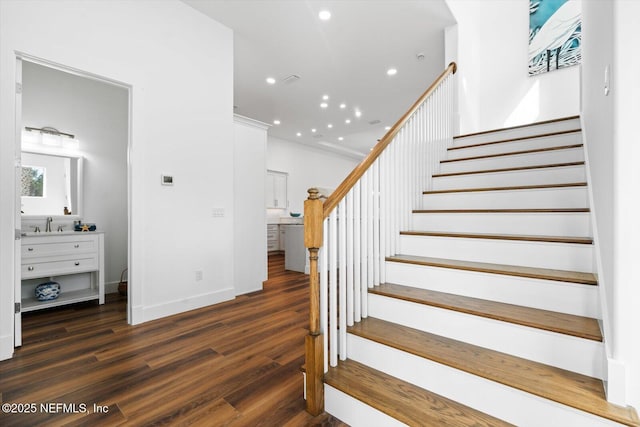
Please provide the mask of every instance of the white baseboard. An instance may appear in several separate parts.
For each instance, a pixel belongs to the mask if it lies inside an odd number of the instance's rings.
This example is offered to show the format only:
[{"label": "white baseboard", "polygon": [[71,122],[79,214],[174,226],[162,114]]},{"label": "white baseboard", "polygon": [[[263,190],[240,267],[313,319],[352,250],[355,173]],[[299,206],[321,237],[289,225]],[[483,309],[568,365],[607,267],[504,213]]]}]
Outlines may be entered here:
[{"label": "white baseboard", "polygon": [[12,358],[14,351],[14,339],[13,335],[6,335],[0,337],[0,361],[10,359]]},{"label": "white baseboard", "polygon": [[607,399],[610,403],[623,406],[627,406],[626,395],[626,366],[623,362],[607,357],[607,380],[605,384]]},{"label": "white baseboard", "polygon": [[[156,305],[139,308],[134,308],[134,314],[132,324],[141,323],[177,314],[196,309],[226,301],[231,300],[235,298],[235,288],[226,288],[226,289],[204,294],[197,295],[187,298]],[[138,314],[141,316],[141,322],[136,322]]]},{"label": "white baseboard", "polygon": [[117,293],[118,291],[117,287],[118,289],[119,282],[108,282],[110,283],[105,283],[105,294],[113,293]]}]

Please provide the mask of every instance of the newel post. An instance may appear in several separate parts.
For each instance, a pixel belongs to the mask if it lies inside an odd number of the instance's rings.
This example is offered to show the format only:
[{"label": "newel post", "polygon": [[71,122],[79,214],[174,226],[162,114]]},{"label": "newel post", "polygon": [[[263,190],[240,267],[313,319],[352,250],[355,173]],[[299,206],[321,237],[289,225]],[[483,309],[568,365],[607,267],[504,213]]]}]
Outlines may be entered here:
[{"label": "newel post", "polygon": [[318,252],[323,242],[323,203],[320,199],[318,189],[312,188],[308,190],[309,196],[304,203],[304,235],[305,247],[309,250],[310,270],[310,300],[309,333],[305,338],[306,400],[306,411],[313,415],[318,415],[324,411],[323,375],[324,371],[323,350],[323,340],[320,328],[320,295],[318,269]]}]

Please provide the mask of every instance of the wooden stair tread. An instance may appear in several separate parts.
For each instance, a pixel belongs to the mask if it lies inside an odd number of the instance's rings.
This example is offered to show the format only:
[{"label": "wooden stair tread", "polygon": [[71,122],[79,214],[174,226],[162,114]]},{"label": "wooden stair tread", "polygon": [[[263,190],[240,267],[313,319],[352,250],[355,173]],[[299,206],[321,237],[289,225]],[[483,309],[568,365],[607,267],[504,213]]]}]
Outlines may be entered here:
[{"label": "wooden stair tread", "polygon": [[552,184],[532,185],[514,186],[492,187],[486,187],[462,189],[455,189],[437,190],[423,191],[423,195],[434,194],[452,193],[473,192],[500,191],[528,190],[535,189],[549,189],[556,188],[579,187],[587,187],[587,182],[578,182],[576,183],[566,183]]},{"label": "wooden stair tread", "polygon": [[510,424],[449,399],[374,369],[352,360],[340,361],[338,366],[329,370],[325,377],[325,383],[353,397],[410,426],[510,426]]},{"label": "wooden stair tread", "polygon": [[400,235],[422,236],[443,237],[466,238],[472,238],[498,240],[531,241],[539,242],[560,243],[592,244],[594,240],[590,237],[549,236],[537,235],[524,235],[502,234],[478,233],[466,233],[444,232],[414,231],[401,231]]},{"label": "wooden stair tread", "polygon": [[572,145],[567,145],[550,147],[510,152],[483,155],[467,157],[463,158],[449,159],[441,160],[440,163],[451,163],[461,161],[476,160],[481,159],[501,157],[516,155],[531,154],[545,152],[564,150],[570,149],[579,148],[583,147],[583,144],[570,144]]},{"label": "wooden stair tread", "polygon": [[471,133],[459,135],[453,137],[454,139],[467,137],[485,134],[493,133],[503,131],[518,129],[529,127],[533,127],[539,125],[554,123],[571,120],[578,119],[581,117],[578,115],[574,115],[560,118],[552,119],[530,123],[529,124],[517,125],[508,127],[493,129]]},{"label": "wooden stair tread", "polygon": [[595,277],[592,273],[519,266],[489,263],[456,260],[448,259],[407,255],[398,255],[385,258],[388,261],[435,267],[455,269],[521,277],[575,283],[589,285],[597,285],[597,281]]},{"label": "wooden stair tread", "polygon": [[597,319],[527,307],[464,296],[400,285],[385,283],[368,290],[370,293],[468,314],[567,335],[597,341],[602,341],[602,336]]},{"label": "wooden stair tread", "polygon": [[[478,147],[497,144],[506,143],[530,139],[540,138],[554,136],[567,134],[581,132],[581,129],[570,129],[572,130],[567,130],[551,132],[540,134],[529,135],[518,137],[485,142],[465,145],[463,146],[455,146],[447,148],[448,151],[458,150],[461,149]],[[474,136],[472,135],[464,135],[466,136],[454,137],[454,139],[461,138],[467,136]]]},{"label": "wooden stair tread", "polygon": [[525,209],[509,208],[505,208],[503,209],[427,209],[413,210],[412,213],[426,213],[424,214],[433,213],[586,213],[590,212],[590,208],[529,208]]},{"label": "wooden stair tread", "polygon": [[369,317],[349,328],[350,333],[433,361],[547,399],[608,419],[630,426],[640,426],[637,414],[633,408],[614,405],[606,401],[603,385],[601,380],[466,343]]},{"label": "wooden stair tread", "polygon": [[436,174],[432,175],[433,178],[440,177],[444,177],[464,175],[468,175],[488,173],[510,172],[517,171],[530,170],[552,168],[564,167],[577,166],[582,166],[586,163],[583,160],[578,162],[569,162],[549,164],[516,167],[504,168],[469,171],[448,173],[440,174]]}]

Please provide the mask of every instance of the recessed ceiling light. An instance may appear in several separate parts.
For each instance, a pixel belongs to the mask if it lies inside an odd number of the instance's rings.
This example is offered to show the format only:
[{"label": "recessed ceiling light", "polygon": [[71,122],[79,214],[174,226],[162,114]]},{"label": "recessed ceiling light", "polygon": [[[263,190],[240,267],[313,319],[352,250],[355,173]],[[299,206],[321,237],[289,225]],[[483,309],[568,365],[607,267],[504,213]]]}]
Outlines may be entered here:
[{"label": "recessed ceiling light", "polygon": [[333,128],[333,125],[332,124],[328,124],[327,127],[329,128]]},{"label": "recessed ceiling light", "polygon": [[340,141],[343,141],[345,139],[342,137],[338,137],[339,142]]},{"label": "recessed ceiling light", "polygon": [[320,104],[320,107],[323,108],[327,108],[328,106],[329,105],[325,102],[324,102]]},{"label": "recessed ceiling light", "polygon": [[312,127],[311,132],[315,133],[317,131],[315,130],[317,129],[313,128]]},{"label": "recessed ceiling light", "polygon": [[302,133],[298,132],[297,131],[296,136],[300,137],[302,135],[300,134]]},{"label": "recessed ceiling light", "polygon": [[351,120],[350,119],[346,119],[345,122],[346,124],[350,124],[351,122]]},{"label": "recessed ceiling light", "polygon": [[279,125],[281,123],[280,120],[275,120],[272,122],[276,125]]},{"label": "recessed ceiling light", "polygon": [[319,12],[319,19],[326,21],[330,19],[331,17],[331,13],[327,10],[323,10]]},{"label": "recessed ceiling light", "polygon": [[276,82],[275,78],[271,77],[266,78],[266,80],[267,83],[272,85],[276,83]]},{"label": "recessed ceiling light", "polygon": [[323,101],[324,100],[328,100],[329,98],[329,96],[325,94],[325,95],[322,96]]},{"label": "recessed ceiling light", "polygon": [[355,116],[359,118],[359,116],[360,118],[362,114],[361,111],[357,110],[355,112]]},{"label": "recessed ceiling light", "polygon": [[395,68],[389,68],[387,71],[387,75],[392,76],[397,74],[397,69]]},{"label": "recessed ceiling light", "polygon": [[345,109],[346,108],[346,104],[345,103],[341,103],[343,104],[340,104],[339,108],[341,109]]},{"label": "recessed ceiling light", "polygon": [[390,126],[386,126],[385,129],[385,130],[389,130],[392,128]]}]

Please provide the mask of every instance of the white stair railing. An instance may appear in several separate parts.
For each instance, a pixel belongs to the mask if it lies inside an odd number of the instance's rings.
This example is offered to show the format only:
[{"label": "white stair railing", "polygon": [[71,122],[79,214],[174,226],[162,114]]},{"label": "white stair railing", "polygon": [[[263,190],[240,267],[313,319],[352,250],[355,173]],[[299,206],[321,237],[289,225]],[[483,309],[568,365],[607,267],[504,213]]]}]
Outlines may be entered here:
[{"label": "white stair railing", "polygon": [[400,230],[411,230],[412,210],[421,207],[422,191],[431,189],[431,178],[446,150],[453,142],[453,108],[455,63],[451,63],[429,88],[379,142],[362,162],[324,202],[319,199],[317,189],[309,189],[310,197],[305,203],[305,245],[309,248],[311,265],[310,272],[310,332],[306,342],[306,384],[307,410],[313,414],[321,413],[323,406],[321,374],[347,358],[347,328],[368,315],[368,289],[386,282],[385,258],[398,253]]}]

